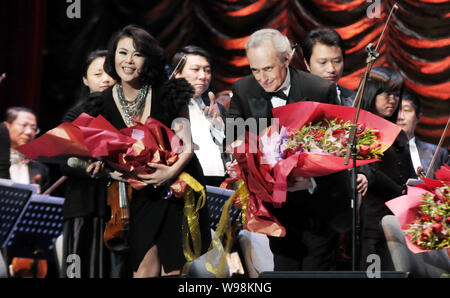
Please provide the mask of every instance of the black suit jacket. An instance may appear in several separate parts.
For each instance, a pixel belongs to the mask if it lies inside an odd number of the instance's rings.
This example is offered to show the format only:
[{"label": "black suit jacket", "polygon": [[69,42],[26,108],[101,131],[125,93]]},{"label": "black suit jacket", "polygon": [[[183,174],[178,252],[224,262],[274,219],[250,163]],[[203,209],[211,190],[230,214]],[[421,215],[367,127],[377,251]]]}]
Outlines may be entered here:
[{"label": "black suit jacket", "polygon": [[341,105],[348,106],[352,106],[356,95],[356,92],[350,89],[343,87],[338,84],[337,83],[337,87],[340,91],[340,99]]},{"label": "black suit jacket", "polygon": [[[318,188],[312,196],[306,191],[289,192],[287,196],[287,204],[282,208],[273,210],[275,215],[287,230],[291,229],[298,230],[306,227],[318,231],[322,229],[324,223],[328,223],[335,231],[344,232],[351,228],[351,211],[349,201],[350,195],[348,187],[348,175],[345,171],[336,174],[315,178]],[[246,120],[250,118],[261,119],[272,119],[272,112],[271,95],[265,92],[256,80],[250,75],[234,83],[232,87],[233,95],[227,117],[234,118],[242,118]],[[313,101],[331,104],[338,104],[335,84],[314,75],[289,67],[291,78],[291,86],[288,98],[287,104],[302,101]],[[260,132],[266,127],[259,127]]]}]

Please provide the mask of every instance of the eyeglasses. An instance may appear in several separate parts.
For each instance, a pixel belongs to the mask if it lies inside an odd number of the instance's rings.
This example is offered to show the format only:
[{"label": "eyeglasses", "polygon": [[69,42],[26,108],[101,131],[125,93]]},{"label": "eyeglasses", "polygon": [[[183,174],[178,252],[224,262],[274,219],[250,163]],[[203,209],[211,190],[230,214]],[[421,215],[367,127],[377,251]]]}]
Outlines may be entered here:
[{"label": "eyeglasses", "polygon": [[400,92],[398,91],[387,91],[389,92],[385,92],[387,96],[388,97],[392,96],[397,99],[400,97]]},{"label": "eyeglasses", "polygon": [[28,129],[32,130],[34,133],[34,135],[38,135],[40,133],[40,129],[36,126],[31,124],[23,123],[13,123],[18,127],[20,127],[22,131],[26,131]]}]

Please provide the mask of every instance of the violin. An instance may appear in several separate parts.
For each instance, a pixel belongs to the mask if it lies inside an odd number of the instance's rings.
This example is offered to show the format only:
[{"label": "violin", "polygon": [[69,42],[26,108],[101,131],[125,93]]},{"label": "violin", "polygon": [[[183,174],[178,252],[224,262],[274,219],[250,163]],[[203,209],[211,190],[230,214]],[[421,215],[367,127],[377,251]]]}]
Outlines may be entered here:
[{"label": "violin", "polygon": [[129,229],[129,203],[132,191],[131,187],[124,182],[119,181],[115,181],[107,188],[107,203],[111,209],[111,217],[108,223],[106,224],[104,234],[104,243],[110,251],[122,251],[127,249],[128,247],[126,236]]}]

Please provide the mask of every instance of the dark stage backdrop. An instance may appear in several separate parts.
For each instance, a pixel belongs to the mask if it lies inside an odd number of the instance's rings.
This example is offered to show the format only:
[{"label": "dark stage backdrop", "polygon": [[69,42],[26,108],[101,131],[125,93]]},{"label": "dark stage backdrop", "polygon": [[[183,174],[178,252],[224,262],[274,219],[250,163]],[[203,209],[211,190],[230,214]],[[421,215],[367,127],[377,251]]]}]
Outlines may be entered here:
[{"label": "dark stage backdrop", "polygon": [[[40,125],[44,131],[58,125],[63,113],[78,100],[81,83],[81,66],[84,58],[89,51],[105,47],[111,34],[127,24],[133,23],[144,27],[159,40],[165,49],[167,58],[171,57],[176,50],[187,44],[197,44],[213,54],[214,69],[213,92],[228,89],[233,82],[250,73],[244,50],[245,43],[251,33],[264,27],[271,27],[281,30],[295,43],[299,43],[308,30],[321,26],[333,26],[341,35],[347,45],[345,75],[340,84],[356,90],[365,67],[366,45],[370,42],[376,43],[380,35],[386,18],[394,0],[341,0],[337,1],[317,0],[306,1],[296,0],[273,1],[269,0],[161,0],[157,1],[121,0],[74,0],[70,1],[60,0],[22,0],[8,1],[2,0],[0,6],[1,33],[0,62],[0,73],[7,72],[8,78],[0,87],[1,113],[10,105],[24,105],[36,109],[40,116]],[[416,131],[420,138],[433,143],[438,142],[450,112],[449,96],[450,86],[450,0],[397,0],[399,7],[381,48],[381,56],[375,65],[386,64],[400,71],[406,82],[406,87],[421,98],[424,108],[424,115]],[[80,3],[80,18],[68,18],[67,11],[69,5]],[[293,62],[297,67],[305,69],[299,52]],[[379,15],[371,18],[367,15],[368,10]],[[444,145],[450,146],[450,132]],[[379,12],[374,8],[377,3],[381,3]]]}]

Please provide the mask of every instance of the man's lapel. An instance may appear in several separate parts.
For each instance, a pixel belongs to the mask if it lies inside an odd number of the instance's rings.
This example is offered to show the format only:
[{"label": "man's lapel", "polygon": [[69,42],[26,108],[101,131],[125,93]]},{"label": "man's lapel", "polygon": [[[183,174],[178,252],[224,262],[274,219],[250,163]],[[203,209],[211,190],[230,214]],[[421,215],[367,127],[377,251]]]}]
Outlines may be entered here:
[{"label": "man's lapel", "polygon": [[247,99],[248,104],[252,117],[257,118],[272,118],[272,112],[271,95],[265,92],[263,88],[254,80],[254,85],[252,89],[254,90]]},{"label": "man's lapel", "polygon": [[287,104],[297,102],[302,100],[301,83],[302,85],[301,79],[299,73],[294,70],[293,68],[289,67],[291,84],[290,91],[289,91]]}]

